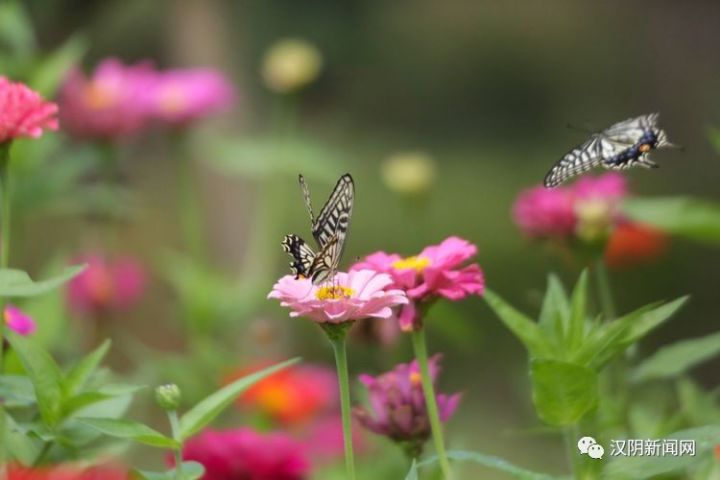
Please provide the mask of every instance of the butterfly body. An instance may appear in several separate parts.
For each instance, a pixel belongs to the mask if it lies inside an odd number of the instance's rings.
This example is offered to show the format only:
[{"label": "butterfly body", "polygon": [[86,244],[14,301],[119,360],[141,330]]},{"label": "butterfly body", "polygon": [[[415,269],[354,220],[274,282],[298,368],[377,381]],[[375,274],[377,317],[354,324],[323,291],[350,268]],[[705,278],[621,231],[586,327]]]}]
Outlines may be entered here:
[{"label": "butterfly body", "polygon": [[317,253],[301,238],[296,235],[286,235],[282,242],[282,247],[293,259],[289,266],[296,277],[310,278],[314,284],[319,284],[332,277],[336,271],[345,246],[345,239],[347,235],[354,201],[354,183],[352,177],[348,174],[344,174],[337,182],[328,200],[323,207],[316,220],[314,216],[308,187],[302,175],[298,177],[307,210],[311,220],[311,230],[319,249]]},{"label": "butterfly body", "polygon": [[648,156],[649,152],[660,148],[673,146],[667,139],[667,135],[657,124],[658,114],[649,114],[616,123],[604,131],[592,134],[586,142],[574,148],[560,159],[547,174],[544,181],[545,187],[550,188],[557,186],[572,177],[583,173],[600,166],[607,169],[620,170],[636,166],[647,168],[656,168],[657,166]]}]

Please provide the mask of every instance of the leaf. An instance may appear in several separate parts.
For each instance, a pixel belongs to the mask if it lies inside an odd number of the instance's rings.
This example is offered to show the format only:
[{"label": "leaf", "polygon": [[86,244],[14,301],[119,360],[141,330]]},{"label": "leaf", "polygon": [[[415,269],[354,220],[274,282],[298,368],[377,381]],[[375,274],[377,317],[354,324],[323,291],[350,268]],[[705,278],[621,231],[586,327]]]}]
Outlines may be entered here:
[{"label": "leaf", "polygon": [[548,275],[548,284],[541,310],[538,322],[539,327],[547,334],[560,337],[563,329],[563,317],[569,317],[570,310],[568,298],[564,288],[558,277],[554,274]]},{"label": "leaf", "polygon": [[574,351],[580,347],[583,340],[585,328],[587,304],[587,287],[588,283],[587,278],[587,270],[584,270],[581,274],[572,295],[570,305],[570,314],[567,337],[567,346],[569,351]]},{"label": "leaf", "polygon": [[[459,461],[471,461],[492,469],[500,471],[508,474],[513,478],[520,480],[556,480],[556,477],[545,474],[533,472],[516,466],[501,458],[480,453],[467,451],[447,451],[448,458]],[[417,473],[417,467],[427,466],[437,462],[438,457],[435,455],[417,464],[414,460],[408,475],[405,480],[415,480],[418,478]]]},{"label": "leaf", "polygon": [[[197,462],[191,461],[182,462],[181,475],[181,480],[196,480],[202,477],[205,472],[203,465]],[[138,470],[134,470],[133,473],[134,477],[145,480],[175,480],[175,476],[176,468],[165,472],[154,472]]]},{"label": "leaf", "polygon": [[38,443],[32,440],[25,430],[18,425],[10,415],[6,411],[5,415],[7,432],[8,446],[11,458],[15,458],[25,465],[31,465],[38,456],[40,449]]},{"label": "leaf", "polygon": [[106,435],[118,438],[128,439],[151,446],[166,448],[180,448],[180,443],[141,423],[129,420],[123,420],[112,418],[79,418],[78,422],[88,426]]},{"label": "leaf", "polygon": [[531,376],[533,388],[533,400],[539,418],[549,425],[556,426],[563,426],[575,424],[589,411],[596,406],[598,398],[598,377],[596,372],[584,366],[552,360],[542,359],[536,359],[531,362]]},{"label": "leaf", "polygon": [[89,46],[87,40],[79,35],[73,35],[58,48],[54,50],[51,54],[42,59],[34,70],[29,83],[37,91],[46,98],[50,98],[54,97],[58,87],[63,80],[67,72],[75,65],[79,63],[82,57],[87,51]]},{"label": "leaf", "polygon": [[7,339],[19,357],[29,377],[33,384],[39,410],[44,423],[52,429],[61,418],[62,406],[62,391],[61,386],[62,376],[59,368],[48,352],[41,348],[31,340],[18,335],[12,332],[8,332]]},{"label": "leaf", "polygon": [[675,343],[661,348],[654,354],[635,368],[631,375],[631,381],[638,382],[654,379],[670,378],[686,372],[695,366],[720,354],[720,332],[708,336],[684,340]]},{"label": "leaf", "polygon": [[114,397],[129,395],[140,389],[145,388],[144,386],[112,386],[115,388],[105,388],[95,391],[89,391],[83,392],[66,399],[63,405],[63,417],[67,417],[91,405],[93,405]]},{"label": "leaf", "polygon": [[33,384],[27,376],[23,375],[0,375],[0,398],[2,398],[3,405],[7,408],[34,405],[36,401]]},{"label": "leaf", "polygon": [[260,380],[278,371],[288,367],[298,362],[300,358],[294,358],[241,378],[215,392],[204,399],[184,414],[180,420],[180,438],[184,441],[203,428],[213,420],[244,391]]},{"label": "leaf", "polygon": [[111,340],[107,339],[95,350],[86,356],[67,373],[63,385],[66,396],[72,396],[79,392],[85,385],[89,379],[95,372],[109,350],[111,345]]},{"label": "leaf", "polygon": [[528,350],[531,356],[538,357],[550,357],[554,354],[553,349],[536,323],[531,319],[509,305],[501,298],[489,289],[485,290],[484,298],[490,307],[505,325],[525,346]]},{"label": "leaf", "polygon": [[9,45],[17,56],[25,57],[31,54],[36,46],[35,37],[30,19],[20,2],[16,1],[5,1],[0,4],[0,41],[4,42]]},{"label": "leaf", "polygon": [[76,266],[66,267],[61,273],[49,279],[34,282],[26,272],[14,269],[0,269],[0,297],[26,297],[39,295],[50,291],[72,279],[83,271],[87,267],[84,265],[78,265]]},{"label": "leaf", "polygon": [[660,197],[656,198],[637,198],[627,199],[623,204],[623,211],[630,219],[650,225],[674,235],[682,236],[694,240],[716,244],[720,243],[720,204],[690,197]]},{"label": "leaf", "polygon": [[707,455],[714,447],[720,437],[720,425],[709,425],[676,432],[665,437],[669,439],[682,439],[696,440],[696,455],[670,456],[617,456],[606,466],[604,478],[611,480],[626,478],[636,480],[659,477],[667,474],[679,472],[689,467],[697,466],[700,461],[700,457]]}]

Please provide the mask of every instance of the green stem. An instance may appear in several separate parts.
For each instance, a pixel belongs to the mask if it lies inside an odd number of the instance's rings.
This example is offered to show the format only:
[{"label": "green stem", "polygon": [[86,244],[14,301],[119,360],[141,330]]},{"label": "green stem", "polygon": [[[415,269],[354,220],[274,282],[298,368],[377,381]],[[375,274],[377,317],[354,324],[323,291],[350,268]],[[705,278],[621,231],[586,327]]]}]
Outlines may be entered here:
[{"label": "green stem", "polygon": [[174,132],[172,140],[175,158],[178,164],[179,178],[179,185],[182,233],[185,246],[195,261],[204,261],[205,251],[205,242],[203,236],[202,216],[197,188],[196,176],[193,167],[192,155],[184,132]]},{"label": "green stem", "polygon": [[171,431],[173,439],[180,443],[180,446],[173,451],[175,462],[175,474],[174,476],[175,480],[182,480],[182,449],[183,451],[182,440],[180,434],[179,420],[176,409],[167,412],[168,417],[171,427]]},{"label": "green stem", "polygon": [[324,328],[332,345],[335,357],[340,390],[341,409],[346,469],[348,480],[355,480],[354,456],[353,452],[350,401],[350,393],[346,346],[346,336],[349,325],[340,324]]},{"label": "green stem", "polygon": [[430,374],[425,334],[423,327],[412,332],[411,337],[416,359],[419,365],[423,390],[435,448],[443,475],[446,480],[452,479],[452,470],[445,449],[442,428],[433,383]]},{"label": "green stem", "polygon": [[[10,161],[9,152],[10,142],[0,143],[0,216],[0,268],[4,269],[8,268],[9,260],[10,234],[10,207],[11,203],[10,180],[10,171],[9,167]],[[7,435],[6,414],[1,401],[0,404],[0,480],[4,480],[7,476],[6,465],[6,441]],[[4,371],[4,345],[6,334],[6,325],[4,317],[5,303],[5,298],[0,298],[0,376]]]},{"label": "green stem", "polygon": [[52,441],[48,441],[44,442],[43,446],[40,452],[33,462],[33,466],[37,466],[41,465],[50,451],[52,447],[53,443]]},{"label": "green stem", "polygon": [[598,259],[595,266],[596,284],[599,298],[605,319],[605,321],[610,321],[616,318],[616,313],[615,306],[610,285],[609,277],[607,269],[602,259]]}]

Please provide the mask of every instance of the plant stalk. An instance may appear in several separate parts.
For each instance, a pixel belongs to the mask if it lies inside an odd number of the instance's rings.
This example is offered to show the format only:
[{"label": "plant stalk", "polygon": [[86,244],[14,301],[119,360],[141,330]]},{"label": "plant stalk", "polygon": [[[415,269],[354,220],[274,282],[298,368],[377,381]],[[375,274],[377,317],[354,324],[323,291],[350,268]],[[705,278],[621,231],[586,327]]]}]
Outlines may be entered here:
[{"label": "plant stalk", "polygon": [[429,369],[429,364],[424,327],[413,331],[411,335],[412,342],[416,359],[420,368],[422,386],[432,433],[433,440],[436,452],[443,475],[446,480],[452,480],[452,471],[448,457],[445,448],[442,429],[442,424],[440,418],[433,384]]},{"label": "plant stalk", "polygon": [[171,431],[173,439],[179,442],[180,446],[173,451],[175,462],[175,472],[174,476],[175,480],[182,480],[182,452],[183,448],[180,433],[179,420],[178,415],[176,410],[167,411],[168,418],[171,426]]},{"label": "plant stalk", "polygon": [[596,281],[596,286],[603,313],[605,318],[603,319],[607,322],[614,320],[616,317],[616,311],[611,289],[608,272],[602,258],[597,260],[595,267]]},{"label": "plant stalk", "polygon": [[[0,216],[0,268],[4,269],[8,268],[9,260],[10,234],[10,210],[11,202],[10,179],[10,159],[9,154],[10,142],[0,143]],[[1,401],[0,404],[0,480],[5,480],[7,476],[7,453],[6,449],[7,429],[6,414]],[[6,302],[5,298],[0,298],[0,376],[4,371],[4,346],[6,334],[5,307]]]},{"label": "plant stalk", "polygon": [[346,476],[348,480],[355,480],[354,457],[352,439],[352,430],[350,404],[350,393],[346,346],[346,340],[347,328],[344,326],[334,326],[339,328],[333,329],[325,328],[326,332],[331,343],[335,357],[340,391],[341,409],[346,469]]}]

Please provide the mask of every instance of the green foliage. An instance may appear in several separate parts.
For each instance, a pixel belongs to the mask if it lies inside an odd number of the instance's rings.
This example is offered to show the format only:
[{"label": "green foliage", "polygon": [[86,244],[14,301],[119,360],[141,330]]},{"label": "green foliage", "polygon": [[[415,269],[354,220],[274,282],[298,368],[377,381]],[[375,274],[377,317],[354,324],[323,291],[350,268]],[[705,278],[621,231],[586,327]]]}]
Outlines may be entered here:
[{"label": "green foliage", "polygon": [[575,424],[588,412],[597,406],[598,398],[598,373],[590,368],[583,366],[554,360],[534,359],[531,363],[531,373],[533,400],[538,416],[546,423],[553,426],[566,426]]},{"label": "green foliage", "polygon": [[175,468],[165,472],[153,472],[140,470],[136,470],[133,472],[136,477],[142,480],[196,480],[202,477],[205,471],[203,466],[200,463],[191,461],[187,461],[182,463],[180,470],[181,476],[177,477]]},{"label": "green foliage", "polygon": [[[525,470],[510,463],[503,459],[497,457],[475,452],[463,451],[448,451],[447,456],[451,459],[457,461],[470,461],[495,470],[508,474],[510,478],[521,480],[557,480],[557,477]],[[437,462],[437,457],[433,456],[420,462],[413,461],[405,480],[414,480],[418,478],[418,468],[431,465]]]},{"label": "green foliage", "polygon": [[180,444],[177,441],[162,434],[141,423],[129,420],[123,420],[108,418],[78,418],[79,422],[97,430],[106,435],[118,438],[127,439],[150,446],[165,448],[179,448]]},{"label": "green foliage", "polygon": [[65,268],[62,272],[48,279],[40,281],[33,281],[27,273],[23,271],[15,269],[0,269],[0,297],[28,297],[40,295],[48,292],[56,288],[70,280],[81,273],[85,268],[84,264]]},{"label": "green foliage", "polygon": [[672,378],[684,373],[703,362],[710,360],[720,354],[720,332],[707,336],[680,341],[661,348],[650,357],[646,359],[635,368],[631,374],[632,381],[638,382],[656,379]]},{"label": "green foliage", "polygon": [[670,234],[708,243],[720,244],[720,204],[690,197],[662,197],[660,198],[634,198],[626,200],[623,205],[623,213],[633,220],[654,226]]}]

